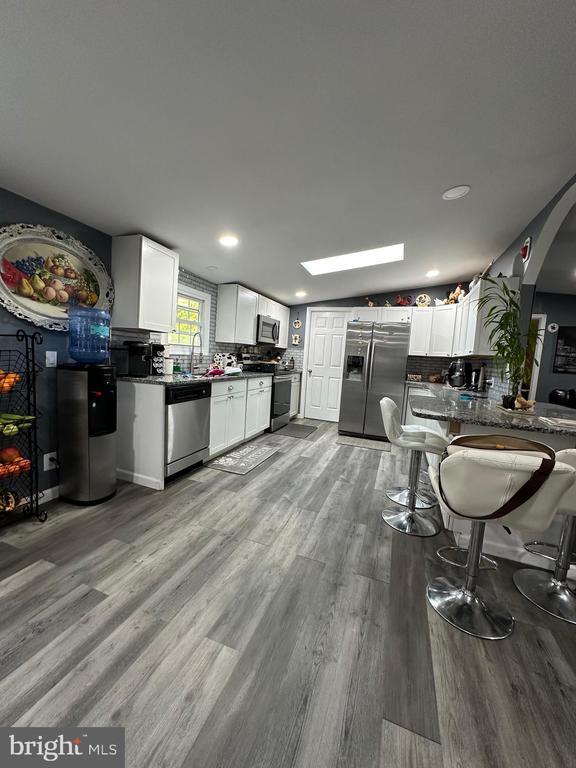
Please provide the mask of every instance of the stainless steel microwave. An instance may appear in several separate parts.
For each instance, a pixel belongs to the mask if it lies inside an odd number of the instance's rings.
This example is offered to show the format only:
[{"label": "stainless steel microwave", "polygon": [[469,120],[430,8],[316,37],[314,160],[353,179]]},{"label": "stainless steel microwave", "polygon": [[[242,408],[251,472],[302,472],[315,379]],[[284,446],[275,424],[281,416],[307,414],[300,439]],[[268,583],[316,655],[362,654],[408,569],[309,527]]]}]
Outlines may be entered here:
[{"label": "stainless steel microwave", "polygon": [[263,315],[258,315],[257,330],[257,343],[272,344],[276,344],[279,338],[280,322],[272,317]]}]

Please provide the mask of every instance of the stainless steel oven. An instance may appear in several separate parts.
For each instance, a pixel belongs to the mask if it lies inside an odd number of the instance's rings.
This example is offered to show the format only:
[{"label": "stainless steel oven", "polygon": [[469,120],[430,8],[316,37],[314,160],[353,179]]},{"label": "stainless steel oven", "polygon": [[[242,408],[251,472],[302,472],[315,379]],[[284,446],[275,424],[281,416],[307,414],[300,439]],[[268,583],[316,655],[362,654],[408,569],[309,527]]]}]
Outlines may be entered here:
[{"label": "stainless steel oven", "polygon": [[210,404],[211,382],[195,382],[193,383],[165,387],[166,421],[166,460],[165,475],[168,476],[201,462],[208,457],[210,432]]},{"label": "stainless steel oven", "polygon": [[280,322],[272,317],[263,315],[258,315],[257,330],[257,343],[272,344],[276,344],[279,338]]}]

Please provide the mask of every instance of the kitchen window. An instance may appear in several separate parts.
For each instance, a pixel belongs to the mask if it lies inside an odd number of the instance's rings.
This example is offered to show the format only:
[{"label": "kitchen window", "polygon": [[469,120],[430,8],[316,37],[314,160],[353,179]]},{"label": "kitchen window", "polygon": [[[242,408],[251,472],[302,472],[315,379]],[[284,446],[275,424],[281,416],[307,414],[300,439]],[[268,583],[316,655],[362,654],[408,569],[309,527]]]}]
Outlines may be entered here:
[{"label": "kitchen window", "polygon": [[173,332],[168,335],[168,342],[175,352],[191,352],[194,335],[199,332],[202,340],[202,349],[200,349],[198,336],[195,340],[195,353],[201,352],[207,355],[209,344],[210,305],[210,295],[179,284],[177,299],[176,325]]}]

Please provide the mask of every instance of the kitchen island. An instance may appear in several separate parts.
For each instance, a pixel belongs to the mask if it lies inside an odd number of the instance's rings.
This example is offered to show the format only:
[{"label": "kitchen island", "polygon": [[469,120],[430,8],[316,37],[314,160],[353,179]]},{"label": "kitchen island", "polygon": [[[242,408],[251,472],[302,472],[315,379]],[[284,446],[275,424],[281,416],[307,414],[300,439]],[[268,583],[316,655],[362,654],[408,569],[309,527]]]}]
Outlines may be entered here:
[{"label": "kitchen island", "polygon": [[[448,432],[454,436],[465,434],[509,434],[545,443],[556,450],[576,447],[576,410],[547,403],[536,403],[533,413],[526,414],[503,410],[496,401],[472,396],[470,400],[462,400],[460,391],[444,387],[436,387],[428,396],[416,395],[410,396],[408,406],[413,414],[418,417],[448,423]],[[509,536],[501,526],[489,525],[486,531],[484,550],[488,553],[544,568],[547,562],[525,551],[523,544],[525,539],[515,530]],[[459,546],[467,546],[470,524],[464,520],[447,515],[443,515],[446,528],[452,531]],[[554,543],[558,541],[562,520],[558,515],[548,530],[537,538]]]},{"label": "kitchen island", "polygon": [[[409,406],[413,414],[423,418],[450,422],[452,426],[459,425],[459,429],[450,429],[452,433],[470,434],[484,432],[504,431],[542,433],[539,438],[537,434],[531,434],[532,439],[546,442],[556,449],[572,447],[576,447],[576,410],[561,406],[545,403],[536,403],[532,413],[505,410],[492,400],[471,396],[471,400],[462,400],[460,391],[443,387],[432,390],[432,396],[410,396]],[[573,424],[555,423],[556,419]]]}]

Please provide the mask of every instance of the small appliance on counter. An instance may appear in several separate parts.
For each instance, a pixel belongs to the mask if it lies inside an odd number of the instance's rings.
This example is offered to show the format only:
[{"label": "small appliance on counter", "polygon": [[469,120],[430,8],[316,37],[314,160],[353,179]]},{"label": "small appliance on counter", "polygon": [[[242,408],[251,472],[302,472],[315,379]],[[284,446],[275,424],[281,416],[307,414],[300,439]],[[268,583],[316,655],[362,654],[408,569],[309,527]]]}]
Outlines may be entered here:
[{"label": "small appliance on counter", "polygon": [[107,365],[66,364],[58,366],[57,377],[58,390],[57,399],[59,445],[60,491],[63,499],[77,504],[86,505],[99,503],[113,496],[116,491],[116,429],[117,425],[116,392],[116,379],[114,367]]},{"label": "small appliance on counter", "polygon": [[163,373],[164,363],[162,358],[161,366],[157,359],[155,367],[154,363],[155,357],[157,358],[163,355],[164,347],[158,344],[152,344],[148,342],[134,341],[124,341],[123,345],[118,347],[112,347],[111,352],[111,362],[115,366],[118,377],[126,376],[140,378],[144,378],[150,375]]},{"label": "small appliance on counter", "polygon": [[470,386],[472,382],[472,369],[471,362],[460,359],[452,361],[449,366],[447,379],[447,383],[454,388],[465,388]]}]

